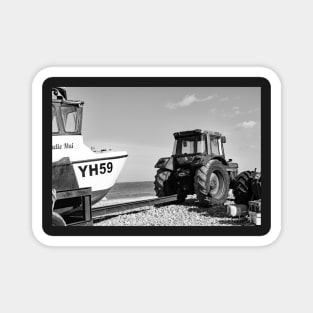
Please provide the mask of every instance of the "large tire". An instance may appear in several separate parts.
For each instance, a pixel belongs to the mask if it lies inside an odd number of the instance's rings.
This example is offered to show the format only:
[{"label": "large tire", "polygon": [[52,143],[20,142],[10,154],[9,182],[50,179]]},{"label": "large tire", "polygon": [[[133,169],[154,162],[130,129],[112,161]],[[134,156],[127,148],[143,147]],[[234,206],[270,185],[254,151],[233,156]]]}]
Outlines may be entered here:
[{"label": "large tire", "polygon": [[257,200],[261,199],[261,174],[259,173],[257,173],[253,179],[252,182],[251,186],[252,190],[252,194],[253,200]]},{"label": "large tire", "polygon": [[220,205],[224,204],[228,196],[229,186],[229,176],[224,165],[220,161],[216,160],[212,160],[197,170],[195,176],[194,186],[195,192],[199,201],[201,205],[207,206],[214,205]]},{"label": "large tire", "polygon": [[241,172],[238,176],[236,176],[234,184],[233,192],[235,199],[235,203],[238,204],[248,204],[248,202],[252,200],[252,187],[251,185],[254,173],[251,171],[243,171],[245,172]]},{"label": "large tire", "polygon": [[52,212],[52,226],[66,226],[66,222],[64,220],[61,216],[61,215],[55,212]]},{"label": "large tire", "polygon": [[175,189],[174,191],[173,185],[170,179],[171,173],[170,171],[162,169],[159,169],[156,174],[155,176],[154,187],[156,194],[158,197],[162,197],[171,195],[175,194]]}]

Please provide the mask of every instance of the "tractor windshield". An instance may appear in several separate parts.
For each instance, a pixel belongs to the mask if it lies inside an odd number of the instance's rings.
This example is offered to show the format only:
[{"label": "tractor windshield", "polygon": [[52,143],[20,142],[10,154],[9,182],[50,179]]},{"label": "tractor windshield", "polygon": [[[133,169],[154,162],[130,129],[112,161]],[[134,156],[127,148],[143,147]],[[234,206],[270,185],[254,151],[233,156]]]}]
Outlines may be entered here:
[{"label": "tractor windshield", "polygon": [[206,143],[205,136],[201,134],[202,135],[188,136],[182,137],[175,140],[173,155],[196,154],[200,154],[207,153],[207,148]]}]

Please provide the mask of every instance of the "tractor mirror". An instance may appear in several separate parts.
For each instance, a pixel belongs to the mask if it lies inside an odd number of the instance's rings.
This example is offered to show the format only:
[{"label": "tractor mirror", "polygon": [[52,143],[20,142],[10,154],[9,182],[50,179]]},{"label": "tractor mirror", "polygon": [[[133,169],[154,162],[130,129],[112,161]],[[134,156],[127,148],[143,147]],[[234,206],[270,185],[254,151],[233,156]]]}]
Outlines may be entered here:
[{"label": "tractor mirror", "polygon": [[226,143],[226,137],[224,136],[221,137],[221,142],[224,143]]},{"label": "tractor mirror", "polygon": [[183,143],[183,147],[187,147],[187,143],[184,139]]}]

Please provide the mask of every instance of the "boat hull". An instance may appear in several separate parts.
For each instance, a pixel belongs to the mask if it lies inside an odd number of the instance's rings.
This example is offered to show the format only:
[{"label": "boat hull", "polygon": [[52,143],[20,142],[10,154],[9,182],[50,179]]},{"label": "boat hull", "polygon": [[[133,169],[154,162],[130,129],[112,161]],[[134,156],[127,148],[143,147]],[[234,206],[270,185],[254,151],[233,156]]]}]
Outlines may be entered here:
[{"label": "boat hull", "polygon": [[98,202],[105,197],[110,190],[111,188],[102,190],[94,191],[93,190],[91,197],[91,204],[94,204]]},{"label": "boat hull", "polygon": [[[59,190],[66,190],[91,187],[92,191],[92,204],[93,204],[101,200],[109,191],[114,186],[128,156],[125,151],[112,151],[94,152],[87,148],[82,142],[82,138],[77,137],[75,138],[54,138],[53,160],[52,169],[52,188]],[[56,143],[56,139],[60,142],[64,144]],[[64,143],[70,142],[71,143],[65,144]]]}]

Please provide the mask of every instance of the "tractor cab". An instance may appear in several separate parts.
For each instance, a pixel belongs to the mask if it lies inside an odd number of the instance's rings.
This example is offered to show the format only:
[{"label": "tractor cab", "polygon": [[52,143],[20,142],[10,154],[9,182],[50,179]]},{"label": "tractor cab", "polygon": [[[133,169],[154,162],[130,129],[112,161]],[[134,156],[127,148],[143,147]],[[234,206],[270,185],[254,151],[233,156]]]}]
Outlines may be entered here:
[{"label": "tractor cab", "polygon": [[84,102],[79,100],[77,101],[67,100],[66,89],[58,87],[52,89],[52,132],[53,136],[77,135],[81,135],[82,122],[83,106]]},{"label": "tractor cab", "polygon": [[224,156],[224,152],[223,143],[226,143],[226,137],[217,132],[202,131],[199,129],[190,131],[178,132],[174,133],[175,140],[174,147],[172,155],[177,157],[182,156],[207,155],[211,155]]}]

